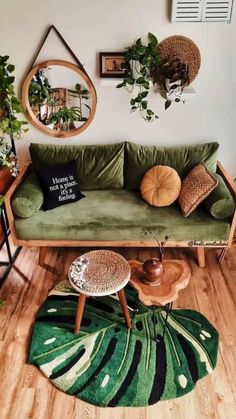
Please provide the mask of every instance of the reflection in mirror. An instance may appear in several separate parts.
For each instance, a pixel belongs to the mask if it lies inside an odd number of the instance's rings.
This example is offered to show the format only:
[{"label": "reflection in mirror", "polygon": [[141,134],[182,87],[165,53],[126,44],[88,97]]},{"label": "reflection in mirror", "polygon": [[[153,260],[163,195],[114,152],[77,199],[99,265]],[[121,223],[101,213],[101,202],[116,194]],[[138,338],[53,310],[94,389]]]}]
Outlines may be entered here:
[{"label": "reflection in mirror", "polygon": [[90,80],[85,73],[73,64],[62,61],[58,61],[54,60],[43,63],[35,67],[27,76],[23,86],[23,95],[22,99],[26,112],[33,123],[35,123],[42,130],[52,135],[57,136],[70,136],[80,132],[90,123],[94,115],[96,106],[96,92]]},{"label": "reflection in mirror", "polygon": [[[91,113],[90,96],[89,90],[85,87],[85,83],[82,84],[77,74],[73,72],[73,71],[61,66],[50,66],[39,70],[33,77],[29,86],[29,101],[31,108],[38,120],[49,128],[58,130],[67,131],[71,129],[78,128],[85,121],[87,121]],[[59,87],[60,83],[67,84],[67,87]],[[68,75],[68,71],[70,71],[71,75]]]}]

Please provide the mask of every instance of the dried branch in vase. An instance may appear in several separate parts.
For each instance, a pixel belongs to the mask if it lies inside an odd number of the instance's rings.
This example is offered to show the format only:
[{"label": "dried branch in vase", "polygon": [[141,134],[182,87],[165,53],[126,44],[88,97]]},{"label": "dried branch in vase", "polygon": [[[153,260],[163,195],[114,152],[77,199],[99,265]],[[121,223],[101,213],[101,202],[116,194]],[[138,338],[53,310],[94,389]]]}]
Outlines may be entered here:
[{"label": "dried branch in vase", "polygon": [[159,259],[162,263],[163,260],[164,254],[164,246],[170,237],[170,235],[166,235],[163,241],[159,240],[152,231],[148,230],[149,229],[142,228],[142,232],[143,231],[145,235],[149,235],[155,240],[158,245],[159,251]]}]

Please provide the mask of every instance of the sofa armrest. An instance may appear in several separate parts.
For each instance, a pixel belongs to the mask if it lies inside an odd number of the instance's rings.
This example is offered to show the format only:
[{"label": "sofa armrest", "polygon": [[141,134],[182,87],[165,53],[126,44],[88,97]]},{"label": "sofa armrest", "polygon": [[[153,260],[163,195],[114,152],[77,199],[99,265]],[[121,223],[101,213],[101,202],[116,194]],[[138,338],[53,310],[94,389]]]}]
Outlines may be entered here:
[{"label": "sofa armrest", "polygon": [[23,182],[28,175],[30,171],[31,162],[27,164],[23,165],[21,169],[19,174],[13,182],[11,186],[8,190],[4,197],[4,201],[7,215],[9,224],[11,230],[11,234],[12,240],[14,245],[18,245],[18,240],[16,236],[16,233],[14,221],[14,216],[11,205],[11,201],[14,194],[18,188]]},{"label": "sofa armrest", "polygon": [[217,163],[217,172],[221,175],[225,182],[232,194],[234,198],[234,199],[236,203],[236,185],[233,179],[225,169],[219,161]]},{"label": "sofa armrest", "polygon": [[205,206],[210,215],[217,219],[227,219],[232,216],[235,210],[235,202],[234,198],[232,194],[221,175],[218,173],[214,174],[218,181],[218,186],[210,193],[204,201]]},{"label": "sofa armrest", "polygon": [[13,198],[11,202],[11,206],[15,215],[21,218],[28,218],[32,216],[41,208],[44,201],[44,197],[42,189],[36,176],[34,173],[30,173],[28,177],[24,181],[18,188],[15,192]]},{"label": "sofa armrest", "polygon": [[[218,160],[217,165],[217,172],[221,175],[230,191],[231,192],[235,202],[236,204],[236,184],[235,184],[233,179],[227,172],[220,162]],[[230,232],[228,239],[228,245],[229,247],[232,243],[236,226],[236,211],[235,209],[233,216],[232,214],[232,218]]]}]

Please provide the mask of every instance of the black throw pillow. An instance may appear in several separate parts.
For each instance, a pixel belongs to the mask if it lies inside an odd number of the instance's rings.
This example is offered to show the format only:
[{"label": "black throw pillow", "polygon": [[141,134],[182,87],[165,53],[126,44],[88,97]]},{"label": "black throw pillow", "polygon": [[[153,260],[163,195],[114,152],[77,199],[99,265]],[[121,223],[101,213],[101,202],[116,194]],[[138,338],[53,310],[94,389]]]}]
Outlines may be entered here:
[{"label": "black throw pillow", "polygon": [[76,163],[75,159],[70,162],[65,164],[45,166],[39,173],[37,170],[37,176],[41,185],[43,191],[44,197],[43,209],[48,210],[70,203],[75,202],[85,197],[81,192],[79,188],[77,176]]}]

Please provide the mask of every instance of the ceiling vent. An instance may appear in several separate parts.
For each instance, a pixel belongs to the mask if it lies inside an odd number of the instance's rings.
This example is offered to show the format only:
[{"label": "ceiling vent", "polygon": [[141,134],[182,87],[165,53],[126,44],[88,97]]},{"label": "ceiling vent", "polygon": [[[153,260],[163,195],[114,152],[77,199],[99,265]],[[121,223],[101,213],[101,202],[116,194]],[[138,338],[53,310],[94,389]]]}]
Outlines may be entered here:
[{"label": "ceiling vent", "polygon": [[174,22],[201,22],[230,22],[232,12],[233,0],[172,0],[172,14],[171,21]]}]

